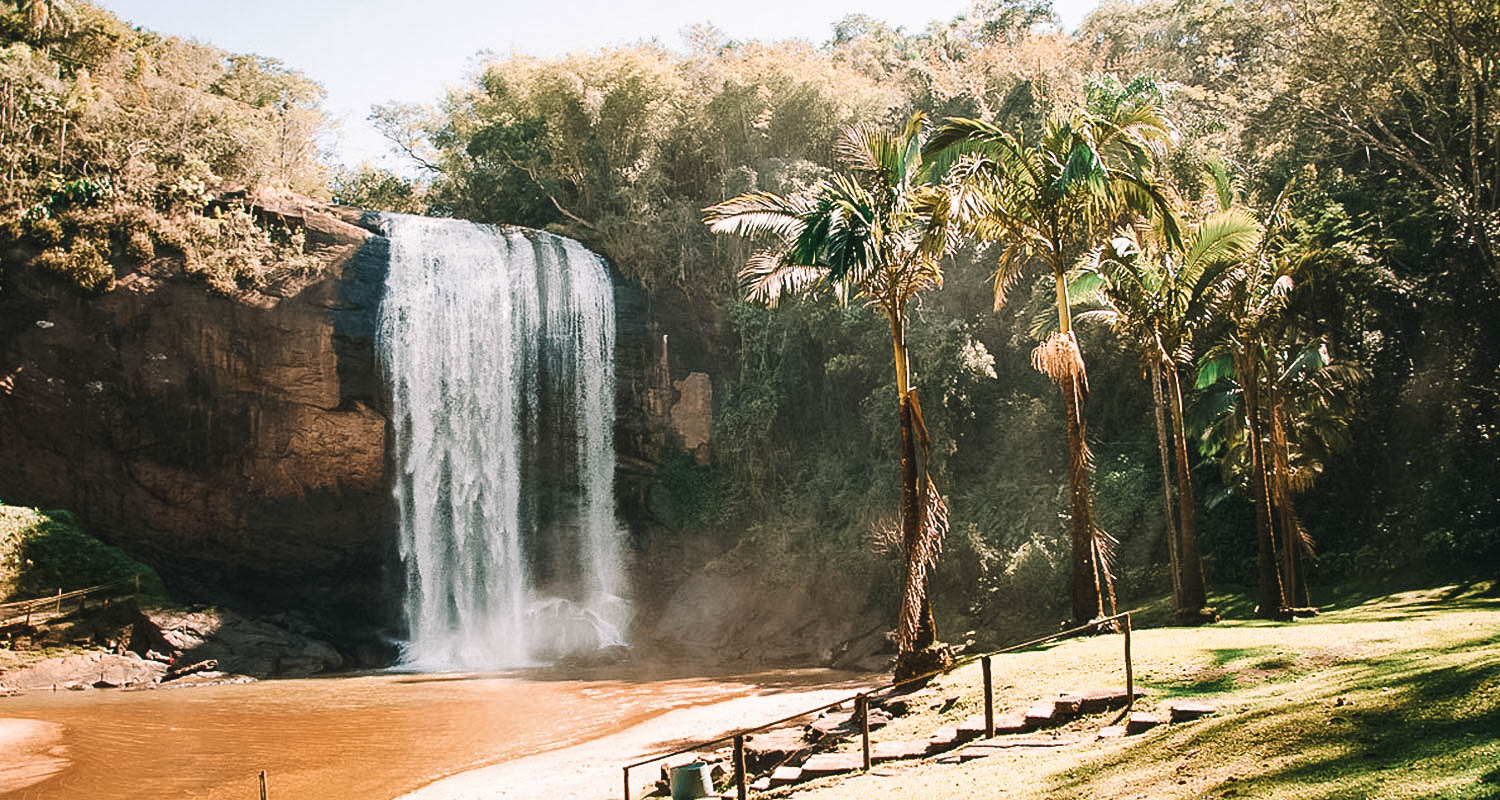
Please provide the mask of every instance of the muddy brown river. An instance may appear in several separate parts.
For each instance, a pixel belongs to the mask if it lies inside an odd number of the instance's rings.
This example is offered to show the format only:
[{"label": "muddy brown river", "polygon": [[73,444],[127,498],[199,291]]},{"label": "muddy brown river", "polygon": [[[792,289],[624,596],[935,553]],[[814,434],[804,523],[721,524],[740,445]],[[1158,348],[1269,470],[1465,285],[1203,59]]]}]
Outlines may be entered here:
[{"label": "muddy brown river", "polygon": [[617,797],[622,763],[679,745],[681,741],[716,735],[836,698],[868,683],[855,676],[823,670],[791,670],[721,678],[635,679],[575,679],[528,673],[482,676],[388,674],[142,691],[39,692],[0,700],[0,798],[22,800],[177,798],[248,800],[258,797],[258,772],[266,769],[272,799],[317,798],[324,800],[379,800],[417,791],[420,796],[531,797]]}]

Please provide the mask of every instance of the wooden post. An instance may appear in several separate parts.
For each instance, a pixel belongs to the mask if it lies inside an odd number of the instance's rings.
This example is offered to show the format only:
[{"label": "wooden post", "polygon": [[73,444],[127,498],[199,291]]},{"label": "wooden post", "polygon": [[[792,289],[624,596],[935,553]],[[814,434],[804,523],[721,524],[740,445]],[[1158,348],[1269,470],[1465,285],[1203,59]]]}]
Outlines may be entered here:
[{"label": "wooden post", "polygon": [[860,718],[862,732],[863,770],[867,772],[871,769],[871,748],[869,732],[869,699],[867,694],[859,694],[857,705],[857,713]]},{"label": "wooden post", "polygon": [[734,738],[734,763],[736,791],[738,800],[747,800],[748,793],[743,734],[736,734]]},{"label": "wooden post", "polygon": [[992,679],[992,657],[986,654],[981,661],[983,675],[984,691],[985,737],[990,739],[995,735],[994,714],[994,701]]},{"label": "wooden post", "polygon": [[627,766],[623,768],[623,780],[624,792],[623,796],[624,800],[631,800],[631,790],[629,776],[630,768]]},{"label": "wooden post", "polygon": [[265,770],[261,770],[259,774],[259,780],[260,800],[268,800],[268,795],[267,774]]},{"label": "wooden post", "polygon": [[1127,696],[1127,713],[1133,709],[1134,696],[1133,681],[1133,669],[1131,651],[1131,620],[1130,613],[1126,612],[1124,619],[1124,650]]},{"label": "wooden post", "polygon": [[59,586],[56,597],[54,613],[60,613],[61,609],[61,599],[63,592]]}]

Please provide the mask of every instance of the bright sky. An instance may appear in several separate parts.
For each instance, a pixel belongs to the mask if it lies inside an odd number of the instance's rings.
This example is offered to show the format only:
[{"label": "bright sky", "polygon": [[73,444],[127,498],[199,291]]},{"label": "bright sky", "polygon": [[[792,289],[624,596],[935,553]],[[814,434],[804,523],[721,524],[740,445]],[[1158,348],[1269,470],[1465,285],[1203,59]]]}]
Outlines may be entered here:
[{"label": "bright sky", "polygon": [[[128,22],[162,33],[200,40],[234,52],[251,52],[277,58],[321,83],[329,93],[325,106],[341,125],[335,150],[341,160],[352,165],[365,160],[402,168],[366,119],[372,105],[394,100],[427,103],[436,100],[446,86],[460,82],[480,51],[550,56],[655,38],[671,48],[682,46],[681,31],[689,25],[710,22],[736,40],[802,38],[819,44],[829,39],[833,22],[850,13],[863,13],[909,30],[921,30],[930,20],[951,18],[968,8],[968,0],[930,0],[920,3],[896,0],[763,0],[706,4],[693,0],[385,0],[257,0],[253,2],[219,2],[199,0],[100,0],[101,4]],[[1074,28],[1098,0],[1053,0],[1066,28]]]}]

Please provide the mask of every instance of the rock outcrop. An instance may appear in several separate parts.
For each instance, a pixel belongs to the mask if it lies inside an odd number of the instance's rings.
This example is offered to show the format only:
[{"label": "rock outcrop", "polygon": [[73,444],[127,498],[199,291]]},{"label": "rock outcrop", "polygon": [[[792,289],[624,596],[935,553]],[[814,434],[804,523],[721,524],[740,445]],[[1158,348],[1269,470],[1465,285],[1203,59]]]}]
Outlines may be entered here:
[{"label": "rock outcrop", "polygon": [[321,627],[351,632],[356,640],[392,624],[391,562],[393,545],[382,394],[372,342],[386,261],[385,239],[326,208],[288,206],[276,212],[301,227],[320,267],[232,297],[213,292],[165,256],[121,276],[112,292],[90,297],[26,266],[8,267],[0,278],[0,422],[0,490],[8,501],[73,509],[92,531],[154,566],[176,593],[266,612],[302,607],[321,617]]}]

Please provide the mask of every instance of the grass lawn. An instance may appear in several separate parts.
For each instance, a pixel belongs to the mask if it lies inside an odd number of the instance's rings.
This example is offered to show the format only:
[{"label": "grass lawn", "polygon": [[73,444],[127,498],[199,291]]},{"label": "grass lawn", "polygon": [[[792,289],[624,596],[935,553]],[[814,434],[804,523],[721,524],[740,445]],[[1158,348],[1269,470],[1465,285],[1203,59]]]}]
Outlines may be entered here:
[{"label": "grass lawn", "polygon": [[[1201,628],[1158,628],[1134,632],[1136,683],[1151,693],[1136,709],[1165,713],[1170,700],[1193,696],[1217,703],[1219,715],[1116,740],[1095,740],[1094,733],[1117,715],[1095,715],[1054,731],[1079,743],[1059,748],[1019,748],[959,765],[913,762],[877,766],[875,773],[805,784],[787,795],[800,798],[1162,798],[1500,798],[1500,592],[1490,583],[1337,600],[1322,616],[1290,623],[1229,621]],[[1020,713],[1034,701],[1065,691],[1123,686],[1122,637],[1099,636],[994,659],[997,713]],[[955,672],[924,693],[926,710],[903,717],[871,736],[876,740],[922,739],[934,729],[982,710],[980,669],[974,664]]]}]

